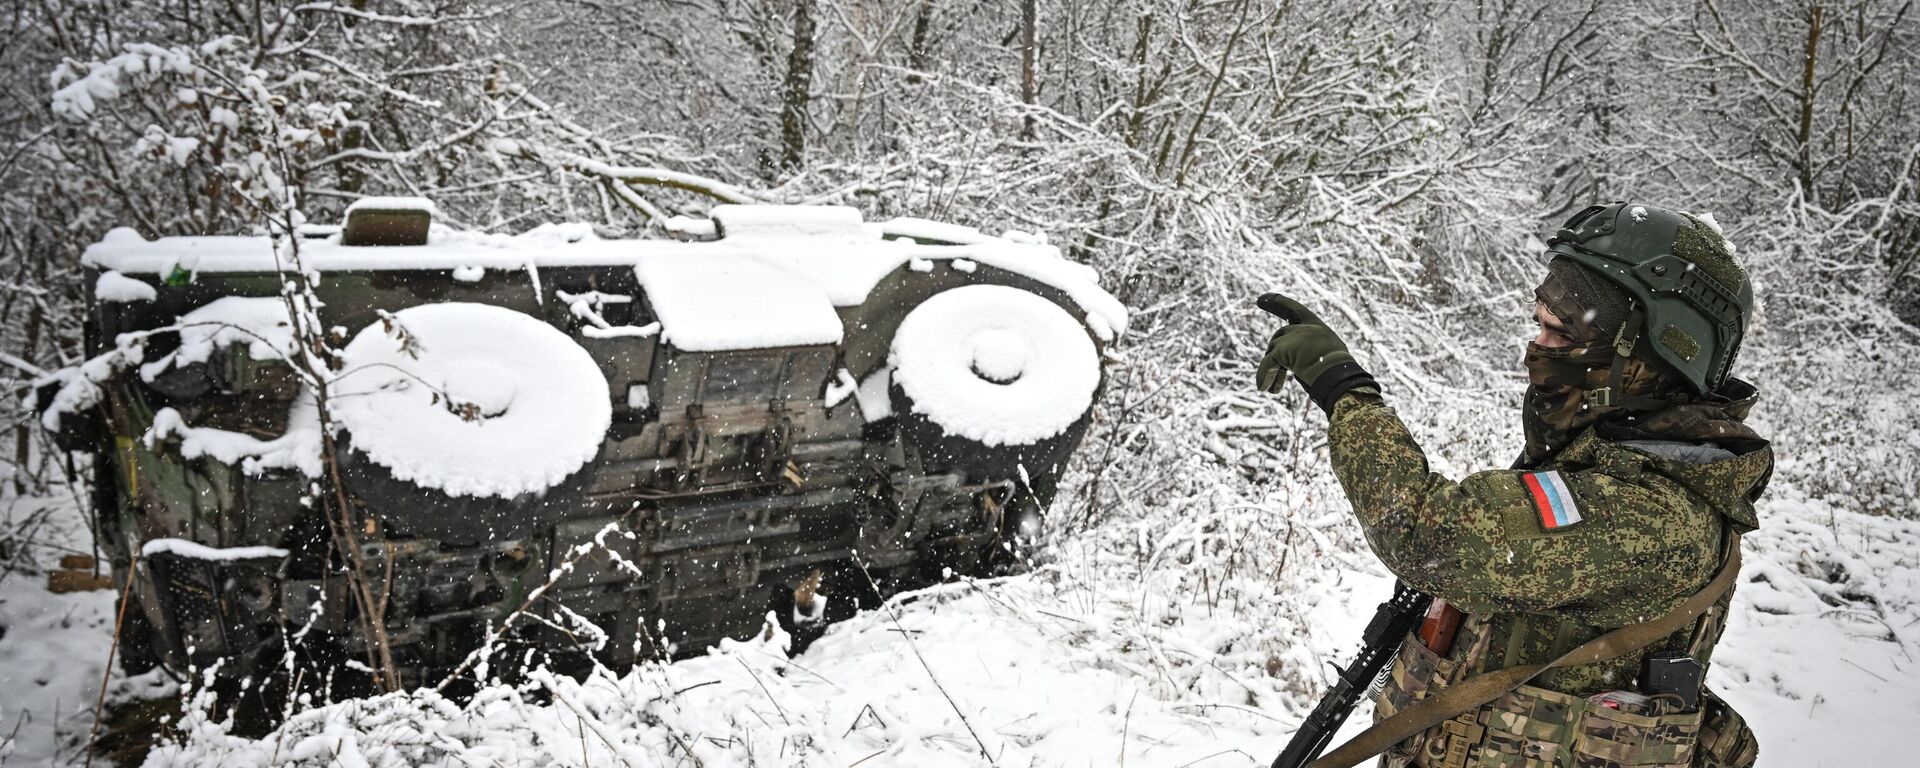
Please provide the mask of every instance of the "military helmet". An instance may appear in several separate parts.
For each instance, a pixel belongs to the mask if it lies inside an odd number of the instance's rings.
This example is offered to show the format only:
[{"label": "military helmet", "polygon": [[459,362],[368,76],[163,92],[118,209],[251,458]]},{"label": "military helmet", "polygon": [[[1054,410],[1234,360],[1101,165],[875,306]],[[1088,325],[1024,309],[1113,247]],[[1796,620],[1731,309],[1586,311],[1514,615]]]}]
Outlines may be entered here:
[{"label": "military helmet", "polygon": [[1616,354],[1628,355],[1641,337],[1648,339],[1651,357],[1667,365],[1699,395],[1711,392],[1727,380],[1753,306],[1752,288],[1744,271],[1733,259],[1732,248],[1714,226],[1690,214],[1647,204],[1619,202],[1588,207],[1573,216],[1547,241],[1550,253],[1573,261],[1623,288],[1634,300],[1633,312],[1616,337]]}]

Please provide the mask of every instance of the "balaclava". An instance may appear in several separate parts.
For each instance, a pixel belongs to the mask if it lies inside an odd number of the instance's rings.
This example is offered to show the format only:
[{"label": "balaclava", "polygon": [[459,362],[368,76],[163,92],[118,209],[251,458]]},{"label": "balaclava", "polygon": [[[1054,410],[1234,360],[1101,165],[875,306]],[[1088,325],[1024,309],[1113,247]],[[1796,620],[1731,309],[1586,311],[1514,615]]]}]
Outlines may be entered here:
[{"label": "balaclava", "polygon": [[[1588,402],[1588,392],[1606,385],[1614,355],[1614,339],[1631,310],[1631,298],[1620,287],[1566,258],[1555,258],[1549,265],[1549,274],[1534,294],[1567,328],[1575,343],[1565,347],[1545,347],[1529,342],[1524,360],[1530,379],[1522,410],[1526,447],[1519,464],[1531,467],[1553,456],[1585,428],[1605,418],[1630,411],[1623,405],[1602,406]],[[1675,398],[1685,389],[1678,381],[1663,374],[1661,366],[1636,354],[1628,360],[1622,376],[1625,394]]]}]

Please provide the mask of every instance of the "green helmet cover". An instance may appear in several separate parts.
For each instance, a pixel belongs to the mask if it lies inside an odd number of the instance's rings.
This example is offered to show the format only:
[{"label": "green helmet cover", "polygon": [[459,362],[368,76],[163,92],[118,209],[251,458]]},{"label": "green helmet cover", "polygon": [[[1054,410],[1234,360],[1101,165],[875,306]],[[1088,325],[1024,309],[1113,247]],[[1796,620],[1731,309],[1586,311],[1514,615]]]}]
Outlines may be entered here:
[{"label": "green helmet cover", "polygon": [[1715,227],[1691,215],[1647,204],[1617,202],[1585,208],[1568,220],[1547,242],[1550,254],[1569,259],[1616,284],[1631,295],[1645,320],[1639,327],[1622,327],[1622,335],[1636,334],[1654,358],[1670,367],[1698,394],[1709,394],[1727,380],[1753,306],[1752,290],[1744,270],[1733,260],[1732,249]]}]

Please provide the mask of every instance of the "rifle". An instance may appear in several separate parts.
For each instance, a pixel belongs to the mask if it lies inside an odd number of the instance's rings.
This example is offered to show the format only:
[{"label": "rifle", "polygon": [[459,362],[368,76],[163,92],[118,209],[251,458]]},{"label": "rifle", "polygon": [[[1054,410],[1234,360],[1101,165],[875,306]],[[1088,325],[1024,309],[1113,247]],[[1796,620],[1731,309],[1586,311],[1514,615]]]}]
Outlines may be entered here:
[{"label": "rifle", "polygon": [[1421,623],[1433,597],[1396,581],[1394,594],[1389,600],[1380,604],[1364,632],[1362,649],[1353,662],[1344,669],[1334,665],[1338,678],[1295,733],[1284,750],[1272,764],[1272,768],[1303,768],[1318,758],[1350,714],[1355,705],[1394,657],[1402,640]]}]

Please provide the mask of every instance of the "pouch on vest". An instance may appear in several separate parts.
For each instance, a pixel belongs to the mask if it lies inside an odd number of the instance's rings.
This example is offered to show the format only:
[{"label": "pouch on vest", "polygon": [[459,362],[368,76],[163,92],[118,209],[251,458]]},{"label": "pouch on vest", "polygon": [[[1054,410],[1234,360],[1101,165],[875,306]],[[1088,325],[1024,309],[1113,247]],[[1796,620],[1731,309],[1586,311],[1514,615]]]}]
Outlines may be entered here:
[{"label": "pouch on vest", "polygon": [[[1375,719],[1383,719],[1446,687],[1457,670],[1458,664],[1436,654],[1422,643],[1416,635],[1410,634],[1404,639],[1398,655],[1389,669],[1388,677],[1376,702]],[[1427,741],[1425,733],[1396,745],[1386,753],[1387,766],[1403,766],[1413,759]]]},{"label": "pouch on vest", "polygon": [[[1648,716],[1624,712],[1579,697],[1527,684],[1546,670],[1615,660],[1645,649],[1694,625],[1729,594],[1739,573],[1738,535],[1727,536],[1725,560],[1711,581],[1660,618],[1616,628],[1544,663],[1513,666],[1457,680],[1441,673],[1440,659],[1409,633],[1390,673],[1373,726],[1313,763],[1320,768],[1349,768],[1370,756],[1388,754],[1385,764],[1392,766],[1407,762],[1428,768],[1504,768],[1511,766],[1550,768],[1693,768],[1706,710]],[[1744,759],[1740,727],[1734,727],[1726,711],[1717,721],[1734,761]],[[1470,645],[1464,659],[1486,652],[1484,635]]]},{"label": "pouch on vest", "polygon": [[1693,763],[1701,729],[1703,713],[1698,711],[1651,716],[1635,714],[1602,706],[1586,706],[1574,728],[1572,750],[1577,765],[1610,768],[1614,766],[1657,766],[1661,768],[1688,768]]},{"label": "pouch on vest", "polygon": [[1585,699],[1531,686],[1523,686],[1474,711],[1466,713],[1399,746],[1387,755],[1386,766],[1410,765],[1425,768],[1627,768],[1745,768],[1752,764],[1697,762],[1705,711],[1649,716],[1590,705]]},{"label": "pouch on vest", "polygon": [[1695,768],[1751,768],[1757,761],[1758,747],[1757,740],[1741,716],[1710,690],[1703,690],[1702,702],[1703,720],[1695,764]]},{"label": "pouch on vest", "polygon": [[[1701,709],[1692,712],[1650,715],[1616,710],[1576,696],[1525,684],[1488,703],[1396,745],[1384,755],[1382,764],[1391,768],[1410,765],[1429,768],[1751,768],[1757,749],[1741,718],[1710,692],[1703,692]],[[1383,719],[1449,687],[1460,663],[1436,656],[1410,635],[1392,667],[1377,704],[1376,719]]]}]

